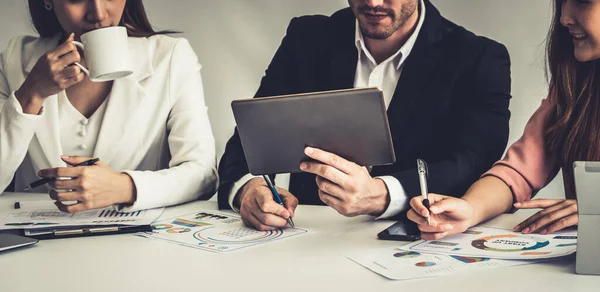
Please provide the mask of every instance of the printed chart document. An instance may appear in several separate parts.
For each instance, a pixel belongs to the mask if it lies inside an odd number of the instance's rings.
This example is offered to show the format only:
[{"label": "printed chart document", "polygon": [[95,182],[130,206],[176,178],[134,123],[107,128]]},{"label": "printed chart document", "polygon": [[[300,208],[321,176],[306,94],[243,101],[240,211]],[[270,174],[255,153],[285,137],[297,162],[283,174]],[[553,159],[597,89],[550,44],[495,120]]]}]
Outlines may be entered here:
[{"label": "printed chart document", "polygon": [[400,249],[407,251],[413,251],[421,253],[430,253],[471,257],[477,257],[501,259],[512,259],[521,260],[554,258],[572,254],[576,251],[577,239],[577,235],[576,231],[564,231],[549,235],[516,233],[511,230],[488,227],[473,227],[461,234],[457,234],[443,239],[426,241],[422,240],[400,247]]},{"label": "printed chart document", "polygon": [[306,233],[308,230],[297,228],[288,228],[270,231],[259,231],[245,227],[240,217],[209,211],[199,211],[193,213],[187,214],[156,222],[152,226],[154,232],[138,233],[137,235],[149,238],[163,240],[173,243],[195,248],[221,253],[237,250],[250,246],[266,243],[293,236]]},{"label": "printed chart document", "polygon": [[466,271],[470,271],[485,270],[500,267],[505,267],[521,265],[532,264],[540,262],[532,260],[501,260],[497,259],[442,255],[443,254],[428,254],[411,251],[404,251],[397,248],[385,248],[354,253],[346,255],[348,258],[370,270],[392,280],[404,280],[429,277],[441,276]]},{"label": "printed chart document", "polygon": [[120,212],[116,211],[111,207],[74,213],[65,213],[57,209],[54,205],[52,201],[37,201],[33,202],[23,202],[23,207],[11,211],[4,217],[0,223],[0,229],[30,229],[88,225],[86,226],[105,225],[149,225],[160,216],[164,209],[162,208],[129,212]]}]

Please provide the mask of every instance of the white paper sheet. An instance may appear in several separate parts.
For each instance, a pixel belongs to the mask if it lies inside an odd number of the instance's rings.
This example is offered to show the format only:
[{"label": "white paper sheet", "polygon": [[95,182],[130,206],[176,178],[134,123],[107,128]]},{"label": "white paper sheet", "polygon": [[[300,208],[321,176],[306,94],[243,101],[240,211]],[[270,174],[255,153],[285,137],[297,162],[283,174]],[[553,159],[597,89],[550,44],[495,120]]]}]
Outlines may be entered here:
[{"label": "white paper sheet", "polygon": [[211,211],[199,211],[187,214],[156,222],[152,226],[154,232],[138,233],[137,235],[149,238],[168,241],[172,243],[205,250],[222,253],[236,250],[251,246],[270,242],[276,240],[306,233],[308,230],[297,228],[291,228],[269,231],[259,231],[245,227],[240,217],[220,213]]},{"label": "white paper sheet", "polygon": [[28,229],[67,226],[94,225],[146,225],[150,224],[160,216],[164,208],[137,211],[133,212],[117,212],[111,207],[74,213],[66,213],[62,212],[55,207],[51,201],[39,201],[34,202],[23,202],[21,209],[17,209],[10,212],[3,218],[0,224],[0,229]]},{"label": "white paper sheet", "polygon": [[577,235],[576,231],[564,231],[549,235],[516,233],[511,230],[488,227],[473,227],[461,234],[454,235],[443,239],[426,241],[422,240],[400,247],[400,249],[407,251],[413,251],[425,253],[431,253],[472,257],[480,257],[500,259],[542,259],[560,257],[572,254],[576,251]]},{"label": "white paper sheet", "polygon": [[536,263],[541,261],[530,260],[528,261],[522,260],[502,260],[486,258],[479,258],[456,256],[452,256],[437,254],[424,254],[413,251],[404,251],[397,248],[385,248],[354,253],[347,255],[349,259],[363,266],[372,271],[392,280],[404,280],[440,276],[466,271],[486,270],[491,268],[506,267]]}]

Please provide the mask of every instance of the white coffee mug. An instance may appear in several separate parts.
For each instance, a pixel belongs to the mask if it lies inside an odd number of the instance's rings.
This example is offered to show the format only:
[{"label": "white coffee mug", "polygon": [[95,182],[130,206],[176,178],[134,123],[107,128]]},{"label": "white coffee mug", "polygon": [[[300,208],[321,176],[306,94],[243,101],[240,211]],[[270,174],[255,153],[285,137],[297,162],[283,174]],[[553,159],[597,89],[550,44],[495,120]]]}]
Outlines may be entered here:
[{"label": "white coffee mug", "polygon": [[77,62],[74,63],[94,82],[101,82],[113,80],[133,74],[128,46],[128,35],[125,27],[119,26],[112,26],[90,31],[81,35],[81,42],[75,41],[71,41],[84,51],[85,59],[88,67],[87,68]]}]

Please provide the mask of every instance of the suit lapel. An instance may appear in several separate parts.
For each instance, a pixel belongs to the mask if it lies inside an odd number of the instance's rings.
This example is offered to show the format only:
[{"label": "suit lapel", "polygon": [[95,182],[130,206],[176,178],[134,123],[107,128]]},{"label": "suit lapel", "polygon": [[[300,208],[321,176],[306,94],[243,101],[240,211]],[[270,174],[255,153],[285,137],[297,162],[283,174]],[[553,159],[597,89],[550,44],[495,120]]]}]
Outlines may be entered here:
[{"label": "suit lapel", "polygon": [[332,90],[335,89],[348,89],[354,87],[354,81],[356,72],[356,68],[358,59],[358,53],[356,49],[345,49],[337,51],[331,58],[330,66],[330,72],[329,76],[331,79],[328,83],[331,87],[326,89]]},{"label": "suit lapel", "polygon": [[441,56],[441,48],[437,45],[441,37],[440,24],[441,26],[441,16],[435,7],[429,1],[425,1],[426,9],[426,13],[424,22],[414,47],[405,62],[401,76],[398,82],[391,102],[388,108],[388,118],[392,131],[392,135],[398,135],[401,131],[410,115],[414,110],[418,100],[432,76]]},{"label": "suit lapel", "polygon": [[100,158],[104,163],[109,164],[114,155],[119,149],[121,142],[128,130],[133,126],[142,105],[141,104],[146,94],[138,82],[133,77],[129,76],[114,81],[112,89],[107,101],[108,102],[94,152],[94,157]]},{"label": "suit lapel", "polygon": [[94,157],[100,158],[104,163],[109,164],[130,129],[135,126],[136,120],[144,105],[142,104],[146,93],[140,82],[149,76],[153,73],[153,69],[149,54],[148,44],[146,38],[133,38],[129,37],[129,49],[134,71],[132,75],[119,79],[115,80],[109,97],[107,101],[108,102],[94,152]]},{"label": "suit lapel", "polygon": [[355,39],[356,18],[350,9],[345,9],[338,14],[332,16],[334,25],[332,25],[328,35],[331,39],[328,39],[331,49],[330,48],[328,75],[329,81],[326,89],[344,89],[353,88],[358,58],[358,52],[356,48]]},{"label": "suit lapel", "polygon": [[406,121],[415,108],[418,100],[437,64],[440,56],[439,52],[430,48],[423,48],[424,51],[419,52],[415,55],[411,54],[404,65],[403,71],[397,85],[391,102],[387,111],[390,124],[393,131],[397,134],[404,125]]}]

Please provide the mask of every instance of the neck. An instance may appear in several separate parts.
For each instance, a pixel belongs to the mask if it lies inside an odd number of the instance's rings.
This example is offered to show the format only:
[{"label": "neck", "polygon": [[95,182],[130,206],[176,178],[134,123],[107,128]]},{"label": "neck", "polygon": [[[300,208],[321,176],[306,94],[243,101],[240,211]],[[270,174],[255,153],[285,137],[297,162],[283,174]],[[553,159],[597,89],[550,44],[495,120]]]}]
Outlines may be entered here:
[{"label": "neck", "polygon": [[364,39],[366,48],[367,48],[375,60],[378,64],[386,60],[397,52],[406,42],[414,32],[418,24],[420,12],[420,7],[415,10],[415,11],[411,17],[389,37],[385,39],[374,39],[366,37]]}]

